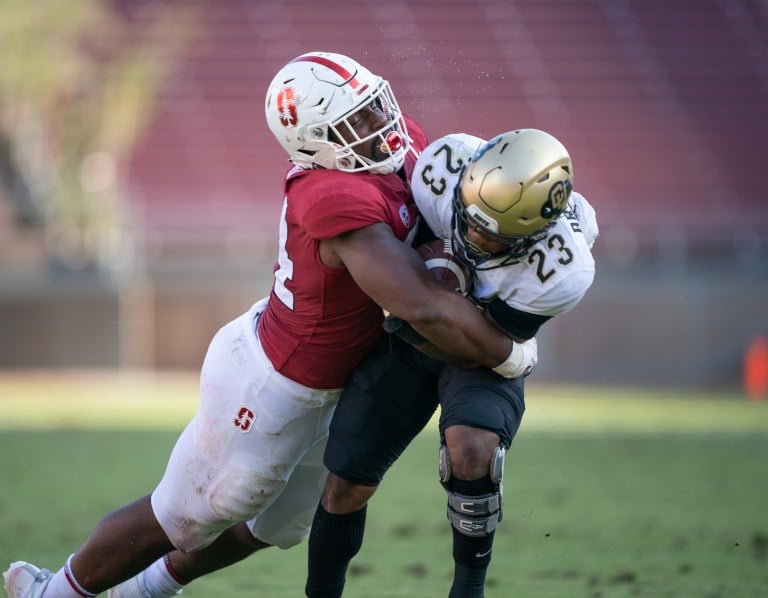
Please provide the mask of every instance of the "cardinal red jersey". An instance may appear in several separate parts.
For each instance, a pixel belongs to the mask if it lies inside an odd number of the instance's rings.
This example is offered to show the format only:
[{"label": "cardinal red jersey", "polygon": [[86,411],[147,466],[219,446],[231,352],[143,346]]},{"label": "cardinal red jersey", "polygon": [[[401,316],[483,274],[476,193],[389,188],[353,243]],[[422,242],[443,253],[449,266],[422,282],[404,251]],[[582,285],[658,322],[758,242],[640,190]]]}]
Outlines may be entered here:
[{"label": "cardinal red jersey", "polygon": [[[319,256],[319,241],[380,222],[388,224],[398,239],[405,240],[417,225],[417,211],[407,183],[397,174],[347,173],[335,170],[292,168],[286,176],[284,201],[280,222],[278,258],[274,268],[274,281],[268,305],[259,320],[258,333],[267,356],[280,373],[306,386],[320,389],[339,388],[345,385],[350,372],[373,346],[381,334],[382,310],[357,285],[346,269],[326,266]],[[406,119],[413,152],[419,154],[428,142],[420,127],[410,119]],[[406,178],[410,178],[417,156],[409,151],[404,167]]]}]

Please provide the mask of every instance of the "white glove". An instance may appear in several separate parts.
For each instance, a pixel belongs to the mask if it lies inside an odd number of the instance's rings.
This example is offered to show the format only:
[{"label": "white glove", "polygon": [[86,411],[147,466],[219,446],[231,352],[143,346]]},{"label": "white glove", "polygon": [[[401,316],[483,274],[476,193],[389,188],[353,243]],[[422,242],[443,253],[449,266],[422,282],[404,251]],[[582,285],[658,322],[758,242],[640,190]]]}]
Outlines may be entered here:
[{"label": "white glove", "polygon": [[511,352],[506,360],[492,369],[496,373],[506,378],[516,378],[520,376],[526,376],[532,372],[536,365],[538,360],[537,345],[536,338],[534,337],[522,343],[513,342],[513,347]]}]

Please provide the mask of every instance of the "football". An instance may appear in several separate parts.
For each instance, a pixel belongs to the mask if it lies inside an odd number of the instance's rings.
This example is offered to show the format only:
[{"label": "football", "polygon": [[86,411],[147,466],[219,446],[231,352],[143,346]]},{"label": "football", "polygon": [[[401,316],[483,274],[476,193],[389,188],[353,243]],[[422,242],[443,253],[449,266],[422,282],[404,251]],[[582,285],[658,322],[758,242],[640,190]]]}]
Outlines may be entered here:
[{"label": "football", "polygon": [[426,266],[437,280],[444,286],[465,294],[469,294],[473,286],[473,279],[471,270],[456,258],[452,252],[450,240],[437,239],[419,245],[416,249],[424,261]]}]

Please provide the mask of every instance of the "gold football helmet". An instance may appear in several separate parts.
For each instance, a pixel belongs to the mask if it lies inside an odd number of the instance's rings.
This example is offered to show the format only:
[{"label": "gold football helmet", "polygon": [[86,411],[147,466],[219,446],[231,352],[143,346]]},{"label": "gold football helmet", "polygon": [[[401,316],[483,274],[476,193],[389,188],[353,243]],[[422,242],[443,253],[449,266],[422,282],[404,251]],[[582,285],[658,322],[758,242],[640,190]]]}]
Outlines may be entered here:
[{"label": "gold football helmet", "polygon": [[[520,129],[498,135],[481,146],[464,166],[454,193],[454,241],[475,264],[495,258],[503,258],[483,269],[494,268],[523,258],[532,246],[546,235],[546,231],[565,209],[572,190],[573,170],[571,159],[566,149],[554,136],[538,129]],[[469,226],[486,239],[506,245],[506,249],[496,253],[488,253],[469,240],[467,233]]]}]

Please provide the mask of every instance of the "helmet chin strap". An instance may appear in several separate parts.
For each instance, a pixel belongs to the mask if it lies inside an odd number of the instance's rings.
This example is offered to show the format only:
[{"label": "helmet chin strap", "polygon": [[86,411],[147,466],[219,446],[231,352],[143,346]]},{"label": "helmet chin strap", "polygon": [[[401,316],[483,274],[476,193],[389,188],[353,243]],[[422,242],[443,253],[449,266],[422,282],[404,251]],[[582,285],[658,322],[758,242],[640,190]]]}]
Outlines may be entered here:
[{"label": "helmet chin strap", "polygon": [[518,262],[526,256],[531,246],[543,237],[536,238],[532,237],[521,239],[519,244],[514,246],[510,245],[509,249],[495,254],[484,251],[467,239],[460,228],[456,228],[456,216],[454,213],[454,229],[451,238],[452,252],[461,260],[477,271],[484,271],[494,269]]},{"label": "helmet chin strap", "polygon": [[494,257],[494,254],[483,250],[478,246],[465,238],[464,243],[467,249],[468,254],[472,257],[477,260],[486,260]]}]

